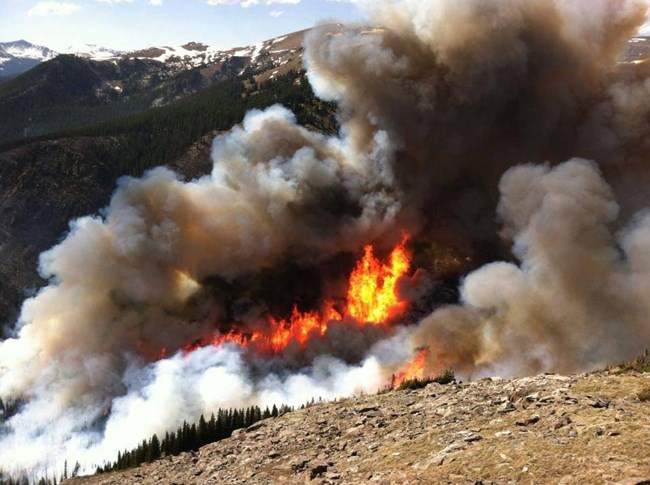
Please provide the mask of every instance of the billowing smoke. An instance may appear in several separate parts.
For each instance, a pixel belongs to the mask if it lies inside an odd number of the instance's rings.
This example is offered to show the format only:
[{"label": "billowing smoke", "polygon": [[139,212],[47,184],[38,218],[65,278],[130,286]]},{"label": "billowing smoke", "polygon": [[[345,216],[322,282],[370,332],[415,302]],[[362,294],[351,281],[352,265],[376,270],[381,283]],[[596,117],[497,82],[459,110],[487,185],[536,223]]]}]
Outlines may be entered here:
[{"label": "billowing smoke", "polygon": [[526,165],[510,169],[501,180],[499,214],[504,226],[504,235],[513,239],[513,252],[520,261],[519,265],[502,262],[489,264],[467,276],[462,287],[463,307],[450,307],[434,313],[422,321],[412,335],[415,345],[431,347],[434,355],[445,354],[449,364],[468,373],[516,374],[546,371],[567,372],[625,360],[640,353],[650,343],[650,326],[647,321],[649,306],[647,295],[650,288],[650,217],[643,211],[625,226],[619,221],[619,207],[610,188],[594,163],[579,159],[573,159],[553,169],[546,165]]},{"label": "billowing smoke", "polygon": [[[155,169],[140,179],[123,179],[103,215],[75,220],[65,241],[41,256],[41,272],[51,283],[24,304],[15,338],[0,343],[0,397],[25,401],[19,412],[4,423],[0,447],[19,451],[0,455],[0,470],[42,473],[60,468],[65,458],[91,467],[150,436],[225,406],[282,403],[298,405],[313,397],[328,398],[378,390],[422,348],[427,348],[431,373],[448,364],[464,376],[581,370],[635,355],[649,340],[650,226],[647,159],[650,76],[643,66],[616,66],[623,47],[645,19],[647,4],[641,0],[425,0],[381,2],[366,26],[316,28],[307,38],[306,67],[316,93],[340,106],[341,132],[336,138],[317,134],[298,126],[293,115],[279,106],[249,114],[242,125],[214,139],[212,175],[185,183],[168,169]],[[367,325],[345,314],[302,345],[289,346],[273,356],[255,355],[237,343],[186,347],[236,326],[249,336],[269,325],[268,310],[275,302],[255,297],[254,284],[260,274],[283,275],[282,267],[308,269],[320,303],[345,295],[345,260],[371,242],[381,253],[398,244],[405,232],[417,244],[462,245],[476,264],[496,260],[466,276],[461,287],[462,304],[439,309],[408,325]],[[398,282],[404,296],[424,300],[436,286],[435,275],[419,272]],[[287,278],[272,282],[282,290]]]}]

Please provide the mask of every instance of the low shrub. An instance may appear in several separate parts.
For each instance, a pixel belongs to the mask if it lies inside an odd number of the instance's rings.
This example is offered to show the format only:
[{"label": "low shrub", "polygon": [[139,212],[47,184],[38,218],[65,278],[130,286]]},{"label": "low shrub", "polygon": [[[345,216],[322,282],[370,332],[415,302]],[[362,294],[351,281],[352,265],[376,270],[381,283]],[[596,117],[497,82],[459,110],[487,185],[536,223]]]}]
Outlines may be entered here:
[{"label": "low shrub", "polygon": [[647,349],[645,352],[631,361],[620,365],[620,372],[622,373],[634,371],[642,373],[650,373],[650,354]]},{"label": "low shrub", "polygon": [[421,389],[432,383],[436,383],[446,385],[455,382],[455,375],[452,369],[447,369],[437,376],[433,377],[407,379],[401,382],[396,388],[396,390],[410,390]]},{"label": "low shrub", "polygon": [[645,402],[646,402],[650,401],[650,387],[643,389],[642,391],[638,393],[638,397],[640,401]]}]

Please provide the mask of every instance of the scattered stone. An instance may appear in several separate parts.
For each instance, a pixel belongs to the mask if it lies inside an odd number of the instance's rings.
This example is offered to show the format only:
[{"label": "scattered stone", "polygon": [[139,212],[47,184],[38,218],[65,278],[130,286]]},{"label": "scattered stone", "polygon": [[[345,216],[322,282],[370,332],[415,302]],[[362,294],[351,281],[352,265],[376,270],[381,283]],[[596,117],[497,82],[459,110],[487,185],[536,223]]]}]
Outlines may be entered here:
[{"label": "scattered stone", "polygon": [[480,435],[475,433],[471,431],[464,431],[459,433],[461,436],[464,442],[470,443],[478,441],[479,441],[483,438]]},{"label": "scattered stone", "polygon": [[367,413],[373,411],[378,411],[380,407],[376,406],[365,406],[363,407],[359,407],[354,410],[358,413]]},{"label": "scattered stone", "polygon": [[301,456],[294,458],[289,464],[291,468],[291,469],[294,473],[298,473],[304,470],[306,466],[309,462],[309,459],[305,457]]},{"label": "scattered stone", "polygon": [[565,416],[561,416],[556,420],[555,421],[553,425],[553,429],[557,430],[572,423],[572,422],[571,418],[567,415],[563,415]]},{"label": "scattered stone", "polygon": [[262,420],[264,421],[260,421],[246,428],[246,432],[249,433],[256,431],[266,426],[266,421],[268,420]]},{"label": "scattered stone", "polygon": [[510,401],[503,403],[498,409],[499,414],[500,413],[509,413],[517,410],[516,406]]},{"label": "scattered stone", "polygon": [[516,422],[517,425],[525,427],[535,423],[539,422],[541,418],[538,414],[530,416],[530,417],[518,420]]},{"label": "scattered stone", "polygon": [[535,392],[537,393],[530,394],[524,398],[524,400],[530,403],[531,403],[535,402],[539,400],[540,396],[539,392]]},{"label": "scattered stone", "polygon": [[588,405],[594,408],[599,409],[604,409],[608,408],[611,402],[610,400],[602,398],[593,398],[587,402]]},{"label": "scattered stone", "polygon": [[328,468],[328,464],[324,462],[313,462],[309,464],[309,474],[311,480],[327,472]]}]

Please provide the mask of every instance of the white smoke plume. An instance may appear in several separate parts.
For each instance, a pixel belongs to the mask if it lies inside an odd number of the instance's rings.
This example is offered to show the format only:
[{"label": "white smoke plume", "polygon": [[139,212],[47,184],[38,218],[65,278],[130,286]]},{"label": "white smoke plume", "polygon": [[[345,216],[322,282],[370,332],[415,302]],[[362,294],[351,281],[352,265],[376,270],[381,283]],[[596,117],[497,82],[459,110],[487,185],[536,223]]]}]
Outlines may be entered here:
[{"label": "white smoke plume", "polygon": [[[313,397],[328,398],[378,390],[422,347],[428,347],[433,371],[443,362],[465,376],[579,370],[635,355],[649,341],[648,314],[650,219],[643,211],[648,202],[648,75],[642,68],[617,69],[617,60],[628,37],[644,22],[647,6],[642,0],[418,0],[379,3],[368,26],[316,29],[307,39],[306,68],[316,92],[341,108],[341,135],[332,138],[298,127],[292,114],[279,106],[249,114],[241,126],[214,140],[212,175],[186,183],[166,168],[155,169],[140,179],[123,179],[103,215],[74,220],[66,240],[41,256],[41,272],[51,283],[24,304],[15,337],[0,343],[0,397],[25,400],[21,410],[3,424],[0,447],[17,451],[0,455],[0,469],[12,472],[30,470],[43,474],[61,469],[64,458],[91,468],[155,432],[159,433],[222,407],[278,403],[300,404]],[[251,358],[238,346],[207,347],[185,354],[182,346],[212,333],[232,311],[220,294],[204,289],[210,277],[232,285],[289,261],[316,269],[342,253],[355,253],[370,241],[384,249],[394,246],[406,231],[419,241],[447,240],[449,232],[472,248],[476,261],[494,261],[494,253],[505,254],[493,219],[495,208],[503,225],[501,233],[519,262],[492,263],[467,276],[461,288],[462,304],[438,310],[414,325],[388,332],[335,325],[299,355],[288,352],[272,361]],[[241,318],[254,327],[265,302],[252,302],[257,306]],[[576,155],[595,161],[574,160],[551,167]]]}]

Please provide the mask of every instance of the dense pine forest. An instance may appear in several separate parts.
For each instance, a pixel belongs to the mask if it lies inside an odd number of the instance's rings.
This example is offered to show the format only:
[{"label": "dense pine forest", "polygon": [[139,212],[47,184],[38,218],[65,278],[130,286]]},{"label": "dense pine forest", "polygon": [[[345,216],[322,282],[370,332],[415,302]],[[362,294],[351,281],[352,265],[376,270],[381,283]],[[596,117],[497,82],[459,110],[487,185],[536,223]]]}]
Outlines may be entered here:
[{"label": "dense pine forest", "polygon": [[316,98],[303,72],[292,71],[286,74],[257,85],[251,73],[246,79],[233,79],[220,82],[198,93],[186,97],[168,106],[154,108],[132,115],[118,117],[106,122],[79,129],[61,131],[38,137],[11,141],[0,144],[0,152],[35,142],[78,137],[121,137],[122,143],[98,155],[112,167],[115,177],[126,175],[140,175],[147,169],[166,164],[178,157],[185,149],[206,133],[213,130],[226,131],[241,121],[250,109],[261,109],[280,103],[294,112],[300,124],[328,132],[336,131],[335,106],[321,101]]}]

